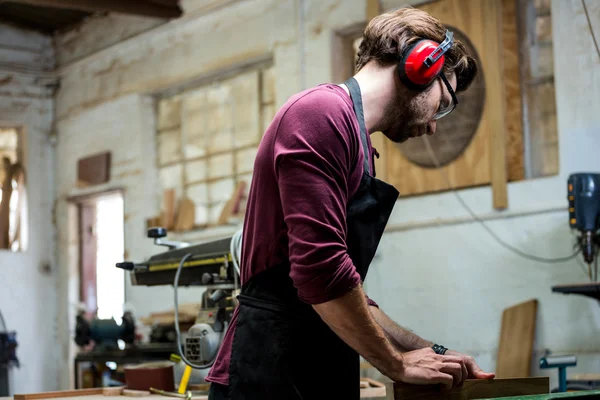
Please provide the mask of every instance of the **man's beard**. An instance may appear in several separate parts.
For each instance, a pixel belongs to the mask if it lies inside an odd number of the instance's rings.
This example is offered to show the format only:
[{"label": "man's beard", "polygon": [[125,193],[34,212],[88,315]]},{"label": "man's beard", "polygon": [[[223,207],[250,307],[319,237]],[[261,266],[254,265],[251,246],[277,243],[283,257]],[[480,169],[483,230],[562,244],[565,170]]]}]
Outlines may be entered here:
[{"label": "man's beard", "polygon": [[381,129],[382,133],[391,140],[396,143],[402,143],[421,132],[427,133],[427,122],[426,113],[427,115],[426,97],[428,90],[410,98],[406,103],[406,99],[399,96],[385,107],[381,125],[384,129]]}]

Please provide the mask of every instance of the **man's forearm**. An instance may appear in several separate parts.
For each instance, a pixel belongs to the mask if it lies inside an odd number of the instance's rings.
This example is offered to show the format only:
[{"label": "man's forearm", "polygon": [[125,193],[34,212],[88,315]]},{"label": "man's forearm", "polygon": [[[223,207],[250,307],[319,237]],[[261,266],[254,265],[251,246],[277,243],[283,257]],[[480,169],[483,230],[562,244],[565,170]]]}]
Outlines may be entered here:
[{"label": "man's forearm", "polygon": [[313,305],[315,310],[334,332],[365,359],[387,376],[392,379],[397,376],[401,367],[401,356],[394,346],[387,339],[385,333],[371,313],[361,286],[357,287],[339,298],[321,304]]},{"label": "man's forearm", "polygon": [[405,352],[433,346],[433,343],[426,340],[406,329],[400,326],[393,321],[377,307],[369,306],[371,313],[378,324],[380,325],[389,341],[395,346],[398,351]]}]

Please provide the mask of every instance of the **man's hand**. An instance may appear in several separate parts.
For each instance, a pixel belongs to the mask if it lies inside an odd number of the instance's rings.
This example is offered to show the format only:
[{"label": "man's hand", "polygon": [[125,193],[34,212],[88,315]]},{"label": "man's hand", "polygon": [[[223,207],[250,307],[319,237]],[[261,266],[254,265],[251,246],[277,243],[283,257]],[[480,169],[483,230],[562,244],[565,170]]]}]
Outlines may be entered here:
[{"label": "man's hand", "polygon": [[461,385],[467,377],[467,369],[464,356],[443,355],[439,355],[434,352],[432,348],[424,348],[404,353],[401,356],[402,361],[400,371],[394,376],[389,376],[392,380],[406,383],[427,385],[428,384],[441,384],[448,389]]},{"label": "man's hand", "polygon": [[466,366],[468,374],[467,379],[491,379],[495,378],[495,373],[486,373],[478,366],[473,357],[462,354],[452,350],[448,350],[445,354],[448,355],[462,358],[465,366]]}]

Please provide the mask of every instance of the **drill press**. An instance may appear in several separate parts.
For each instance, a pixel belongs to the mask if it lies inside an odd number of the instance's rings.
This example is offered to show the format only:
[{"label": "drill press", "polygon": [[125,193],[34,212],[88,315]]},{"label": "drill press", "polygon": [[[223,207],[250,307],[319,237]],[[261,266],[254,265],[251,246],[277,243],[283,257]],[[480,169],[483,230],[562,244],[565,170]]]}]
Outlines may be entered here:
[{"label": "drill press", "polygon": [[[584,259],[588,266],[588,273],[591,280],[597,281],[597,254],[600,243],[600,174],[596,173],[574,173],[569,176],[568,183],[569,223],[572,229],[576,229],[580,232],[579,243]],[[595,263],[593,274],[591,265]]]}]

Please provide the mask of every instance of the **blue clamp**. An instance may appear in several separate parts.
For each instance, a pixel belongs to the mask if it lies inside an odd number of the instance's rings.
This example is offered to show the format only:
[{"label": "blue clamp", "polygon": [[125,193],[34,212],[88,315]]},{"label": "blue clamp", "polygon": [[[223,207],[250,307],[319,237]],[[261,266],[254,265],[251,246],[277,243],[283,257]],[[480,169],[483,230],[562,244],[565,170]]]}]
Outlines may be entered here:
[{"label": "blue clamp", "polygon": [[558,392],[566,392],[567,390],[566,368],[572,366],[577,366],[577,360],[575,356],[571,355],[566,355],[564,356],[547,356],[540,359],[540,369],[558,368],[559,372],[559,385]]}]

